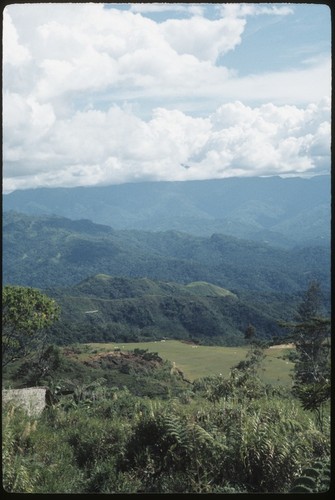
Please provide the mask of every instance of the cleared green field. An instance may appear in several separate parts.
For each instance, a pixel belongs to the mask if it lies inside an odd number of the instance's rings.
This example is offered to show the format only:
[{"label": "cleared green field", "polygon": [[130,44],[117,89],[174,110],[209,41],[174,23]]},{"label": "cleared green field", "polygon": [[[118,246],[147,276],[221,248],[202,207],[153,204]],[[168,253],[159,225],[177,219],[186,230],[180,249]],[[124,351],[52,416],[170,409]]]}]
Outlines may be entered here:
[{"label": "cleared green field", "polygon": [[[176,367],[182,370],[186,378],[192,381],[198,378],[211,375],[220,374],[224,376],[228,376],[231,368],[244,358],[249,348],[245,347],[198,346],[173,340],[164,341],[135,343],[92,343],[88,344],[90,348],[98,352],[105,352],[112,351],[116,348],[123,350],[146,349],[151,352],[157,352],[162,358],[175,363]],[[286,347],[273,347],[265,351],[266,356],[259,374],[265,382],[275,385],[291,385],[291,379],[290,374],[293,367],[293,363],[280,358],[288,348]]]}]

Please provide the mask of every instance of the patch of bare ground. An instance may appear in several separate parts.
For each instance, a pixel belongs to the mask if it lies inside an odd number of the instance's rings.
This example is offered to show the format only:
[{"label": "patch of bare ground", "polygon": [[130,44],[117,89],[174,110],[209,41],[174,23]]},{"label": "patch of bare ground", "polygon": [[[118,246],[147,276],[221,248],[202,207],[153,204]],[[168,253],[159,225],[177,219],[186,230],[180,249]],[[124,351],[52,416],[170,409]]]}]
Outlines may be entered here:
[{"label": "patch of bare ground", "polygon": [[102,364],[111,368],[115,367],[116,368],[120,368],[126,366],[140,370],[146,370],[150,368],[154,369],[163,364],[163,360],[157,355],[150,354],[146,355],[146,353],[140,354],[124,351],[112,351],[105,353],[100,353],[90,356],[83,364],[94,367],[100,366]]},{"label": "patch of bare ground", "polygon": [[283,344],[271,346],[268,348],[273,349],[279,349],[294,348],[294,344],[290,343],[288,344]]}]

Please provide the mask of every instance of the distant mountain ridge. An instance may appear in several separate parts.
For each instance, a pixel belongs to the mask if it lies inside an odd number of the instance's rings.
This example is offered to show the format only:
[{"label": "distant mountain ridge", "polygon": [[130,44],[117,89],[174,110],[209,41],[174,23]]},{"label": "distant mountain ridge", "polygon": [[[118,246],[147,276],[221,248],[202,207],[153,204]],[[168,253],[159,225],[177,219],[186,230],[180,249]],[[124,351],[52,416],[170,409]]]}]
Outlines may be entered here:
[{"label": "distant mountain ridge", "polygon": [[128,230],[118,230],[86,220],[72,221],[63,217],[32,216],[10,212],[3,213],[3,283],[16,284],[41,288],[72,285],[90,276],[100,274],[129,277],[146,277],[153,280],[171,281],[183,284],[204,281],[232,291],[243,290],[292,293],[306,288],[311,279],[317,279],[325,290],[330,290],[330,250],[328,246],[281,249],[265,244],[218,234],[209,237],[197,236],[175,231],[151,232]]},{"label": "distant mountain ridge", "polygon": [[38,215],[57,215],[72,219],[88,219],[96,223],[108,225],[115,229],[133,229],[149,231],[160,231],[175,230],[201,236],[208,236],[217,233],[268,243],[287,248],[297,245],[328,245],[330,240],[330,223],[331,201],[330,176],[316,176],[311,178],[251,177],[179,182],[146,182],[96,187],[56,188],[42,188],[17,191],[3,196],[3,209]]},{"label": "distant mountain ridge", "polygon": [[56,343],[158,340],[164,338],[176,338],[212,344],[235,345],[243,343],[245,330],[250,322],[255,328],[260,339],[283,335],[277,321],[291,319],[299,295],[313,278],[319,281],[326,295],[325,307],[329,308],[330,270],[330,249],[326,246],[318,246],[284,249],[262,243],[220,234],[197,236],[178,231],[150,232],[135,230],[116,230],[106,225],[96,224],[88,220],[72,220],[57,216],[31,216],[10,211],[3,213],[3,284],[30,286],[40,289],[57,300],[61,307],[61,321],[53,326],[51,333]]}]

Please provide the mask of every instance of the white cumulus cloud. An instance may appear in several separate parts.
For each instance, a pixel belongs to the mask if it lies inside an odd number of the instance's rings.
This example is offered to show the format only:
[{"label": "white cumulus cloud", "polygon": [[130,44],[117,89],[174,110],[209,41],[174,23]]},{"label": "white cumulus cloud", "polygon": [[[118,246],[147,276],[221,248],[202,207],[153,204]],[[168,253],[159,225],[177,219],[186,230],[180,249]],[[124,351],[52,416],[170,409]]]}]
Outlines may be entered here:
[{"label": "white cumulus cloud", "polygon": [[9,14],[5,9],[3,17],[3,40],[6,41],[5,47],[7,48],[3,52],[3,62],[11,65],[15,67],[26,63],[31,60],[31,55],[29,49],[24,46],[20,43],[17,31],[15,27]]},{"label": "white cumulus cloud", "polygon": [[[15,4],[5,7],[3,21],[3,131],[4,187],[6,191],[41,185],[63,186],[101,184],[145,179],[162,180],[177,180],[214,178],[235,175],[262,175],[326,171],[329,164],[330,126],[330,59],[320,56],[295,69],[251,74],[241,77],[236,69],[222,66],[222,55],[234,51],[241,43],[249,17],[260,15],[284,16],[293,14],[291,5],[224,4],[215,8],[216,16],[206,17],[206,4],[129,4],[129,10],[105,8],[103,4],[62,4],[41,3],[37,4]],[[167,13],[172,10],[176,16],[157,21],[143,14],[148,13]]]},{"label": "white cumulus cloud", "polygon": [[216,20],[210,20],[199,16],[195,16],[191,19],[171,19],[162,24],[161,29],[170,46],[180,54],[191,54],[202,60],[207,60],[215,62],[219,55],[226,53],[236,47],[241,41],[241,36],[244,30],[245,22],[243,19],[229,19],[223,18]]}]

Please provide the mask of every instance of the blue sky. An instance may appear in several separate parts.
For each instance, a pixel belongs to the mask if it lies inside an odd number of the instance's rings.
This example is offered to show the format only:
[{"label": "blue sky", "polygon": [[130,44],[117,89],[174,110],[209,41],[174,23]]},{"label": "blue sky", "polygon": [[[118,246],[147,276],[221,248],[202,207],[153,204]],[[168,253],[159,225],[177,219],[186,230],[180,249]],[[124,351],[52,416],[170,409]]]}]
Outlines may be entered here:
[{"label": "blue sky", "polygon": [[330,171],[330,107],[331,23],[328,5],[291,3],[223,4],[158,3],[134,4],[73,3],[51,4],[10,4],[4,9],[3,24],[3,156],[5,192],[39,186],[102,185],[147,180],[185,180],[257,175],[308,176]]},{"label": "blue sky", "polygon": [[330,32],[331,28],[329,7],[325,5],[307,5],[291,4],[292,13],[285,16],[254,16],[249,19],[243,35],[244,42],[237,46],[235,50],[227,54],[222,60],[223,64],[235,66],[241,75],[255,72],[271,71],[302,67],[308,59],[323,56],[327,58],[330,52]]}]

